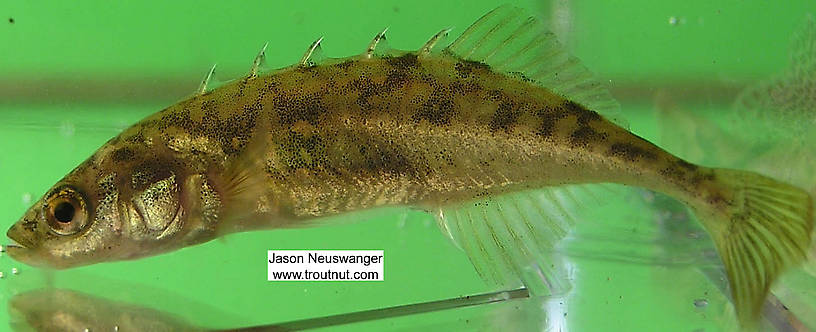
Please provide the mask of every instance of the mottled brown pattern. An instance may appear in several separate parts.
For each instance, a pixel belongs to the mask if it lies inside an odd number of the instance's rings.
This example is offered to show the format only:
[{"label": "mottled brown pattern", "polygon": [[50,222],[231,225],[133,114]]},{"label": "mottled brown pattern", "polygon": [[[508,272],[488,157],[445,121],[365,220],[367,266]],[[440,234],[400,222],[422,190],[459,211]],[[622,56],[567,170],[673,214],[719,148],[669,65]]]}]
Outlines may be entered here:
[{"label": "mottled brown pattern", "polygon": [[[565,183],[620,182],[668,192],[688,193],[712,181],[710,174],[670,155],[655,146],[604,119],[601,115],[535,84],[520,74],[495,73],[488,65],[443,54],[396,53],[385,57],[340,59],[313,66],[292,67],[263,75],[243,78],[181,102],[144,119],[110,141],[63,180],[96,204],[88,214],[97,220],[86,247],[107,238],[131,234],[129,241],[120,240],[120,249],[129,246],[143,247],[150,241],[151,252],[162,252],[211,239],[225,233],[298,224],[308,219],[383,206],[407,205],[427,209],[490,195]],[[43,229],[28,221],[21,226],[33,234]]]},{"label": "mottled brown pattern", "polygon": [[536,112],[536,114],[540,119],[540,123],[538,128],[537,133],[545,138],[548,138],[552,136],[556,133],[556,126],[557,122],[567,117],[569,115],[560,108],[555,108],[551,106],[545,106]]},{"label": "mottled brown pattern", "polygon": [[489,66],[480,62],[473,61],[467,60],[462,60],[455,63],[454,67],[457,74],[460,78],[468,78],[472,75],[477,75],[486,73],[490,71]]},{"label": "mottled brown pattern", "polygon": [[[509,190],[537,176],[533,169],[504,169],[508,163],[542,162],[554,158],[550,163],[596,163],[598,158],[618,158],[621,172],[632,163],[653,164],[654,172],[679,179],[670,157],[658,158],[663,151],[606,121],[597,113],[519,78],[492,72],[486,64],[444,56],[422,58],[413,52],[383,58],[340,60],[330,65],[298,67],[259,77],[243,79],[204,95],[184,101],[144,121],[126,141],[143,145],[147,137],[154,142],[169,142],[171,157],[186,160],[184,173],[206,172],[208,168],[227,169],[232,160],[258,157],[241,155],[254,135],[269,140],[266,150],[271,158],[258,169],[266,171],[271,186],[281,186],[275,192],[293,191],[294,179],[310,174],[313,178],[332,177],[351,188],[360,181],[387,182],[406,176],[419,186],[434,183],[415,203],[455,191],[470,197],[478,191]],[[112,160],[122,163],[133,157],[124,146],[114,151]],[[269,119],[268,133],[257,134],[255,130],[258,119]],[[480,185],[467,184],[474,174],[489,178]],[[555,177],[564,172],[563,167],[554,167],[545,173]],[[297,202],[297,197],[269,198]],[[545,184],[554,180],[544,178],[535,180]],[[319,191],[320,185],[312,182],[308,185]],[[583,177],[570,174],[570,181]],[[498,179],[502,176],[502,188],[497,187]],[[412,204],[408,200],[393,203]]]},{"label": "mottled brown pattern", "polygon": [[133,160],[136,156],[133,150],[128,147],[124,147],[118,149],[114,151],[111,157],[114,162],[124,162],[128,161]]},{"label": "mottled brown pattern", "polygon": [[507,132],[509,132],[512,127],[517,121],[522,111],[509,101],[501,101],[489,124],[490,130],[495,132],[501,130]]},{"label": "mottled brown pattern", "polygon": [[656,160],[657,156],[654,152],[647,150],[636,145],[628,142],[622,142],[620,143],[613,143],[610,147],[609,154],[615,156],[624,158],[629,161],[633,162],[637,161],[641,159],[652,160]]},{"label": "mottled brown pattern", "polygon": [[[258,75],[258,57],[248,75],[206,93],[207,82],[190,98],[150,116],[109,141],[32,206],[7,234],[21,245],[8,247],[10,256],[31,264],[60,268],[153,255],[204,242],[230,232],[309,225],[312,219],[381,207],[408,206],[446,214],[445,210],[472,204],[474,200],[518,191],[576,183],[610,182],[643,187],[671,195],[690,206],[712,237],[725,267],[739,321],[757,317],[764,298],[777,274],[805,258],[813,227],[813,198],[802,190],[750,172],[699,167],[682,160],[609,121],[585,105],[606,107],[604,91],[592,83],[575,59],[564,55],[550,32],[540,36],[535,19],[519,16],[520,10],[505,5],[485,15],[440,54],[430,49],[444,30],[418,52],[387,51],[322,62],[312,57],[318,40],[296,66]],[[494,225],[489,211],[478,211],[491,220],[481,220],[477,229],[459,230],[458,237],[481,248],[467,250],[474,263],[481,257],[507,263],[520,277],[527,263],[539,258],[523,253],[527,244],[510,226]],[[496,63],[497,68],[517,68],[547,82],[562,81],[552,88],[573,95],[567,98],[539,85],[522,73],[500,73],[481,61]],[[540,225],[560,238],[568,227]],[[492,242],[501,253],[491,256],[483,243]],[[509,251],[520,251],[525,258],[516,260]],[[503,227],[515,243],[503,241]],[[486,228],[489,239],[479,240],[481,229]],[[577,86],[588,90],[575,94]]]},{"label": "mottled brown pattern", "polygon": [[439,126],[451,124],[451,119],[455,116],[457,111],[454,107],[453,101],[449,94],[437,91],[433,92],[430,98],[423,102],[421,106],[412,116],[412,120],[416,122],[427,121],[431,124]]},{"label": "mottled brown pattern", "polygon": [[572,145],[577,147],[584,148],[588,148],[592,145],[598,144],[600,142],[605,142],[608,135],[605,133],[596,131],[595,129],[590,126],[586,125],[582,125],[573,131],[570,136],[570,141]]}]

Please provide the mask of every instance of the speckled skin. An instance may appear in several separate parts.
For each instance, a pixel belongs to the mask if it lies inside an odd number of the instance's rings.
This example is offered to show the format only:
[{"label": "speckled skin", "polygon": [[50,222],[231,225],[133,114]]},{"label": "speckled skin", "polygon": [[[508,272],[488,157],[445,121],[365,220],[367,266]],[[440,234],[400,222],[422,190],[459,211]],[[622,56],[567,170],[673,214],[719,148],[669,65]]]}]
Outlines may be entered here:
[{"label": "speckled skin", "polygon": [[299,225],[313,218],[378,207],[400,205],[429,209],[482,196],[567,183],[613,182],[641,186],[671,194],[683,200],[701,199],[711,201],[721,200],[710,170],[686,163],[591,111],[521,77],[493,72],[487,65],[444,54],[426,55],[410,52],[389,57],[353,57],[315,66],[296,66],[259,76],[251,76],[181,102],[144,119],[117,136],[55,186],[68,185],[80,193],[89,206],[89,225],[74,235],[57,235],[50,231],[42,211],[48,211],[48,193],[8,234],[29,249],[18,250],[17,256],[34,264],[64,267],[157,254],[204,241],[232,232]]}]

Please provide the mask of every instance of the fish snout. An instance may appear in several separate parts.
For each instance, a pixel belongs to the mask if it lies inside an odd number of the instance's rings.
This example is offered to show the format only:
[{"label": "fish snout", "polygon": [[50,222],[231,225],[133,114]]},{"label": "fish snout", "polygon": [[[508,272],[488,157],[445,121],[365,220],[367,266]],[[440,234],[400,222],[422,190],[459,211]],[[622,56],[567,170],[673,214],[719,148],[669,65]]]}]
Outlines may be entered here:
[{"label": "fish snout", "polygon": [[11,257],[19,261],[28,262],[33,251],[39,246],[41,241],[38,234],[42,231],[38,229],[41,225],[38,220],[38,215],[35,211],[35,207],[28,211],[24,217],[10,227],[6,234],[12,242],[5,245],[6,250]]},{"label": "fish snout", "polygon": [[9,238],[15,242],[10,245],[12,247],[16,246],[18,247],[31,248],[36,245],[37,231],[40,226],[36,218],[29,213],[26,216],[10,227],[6,234]]}]

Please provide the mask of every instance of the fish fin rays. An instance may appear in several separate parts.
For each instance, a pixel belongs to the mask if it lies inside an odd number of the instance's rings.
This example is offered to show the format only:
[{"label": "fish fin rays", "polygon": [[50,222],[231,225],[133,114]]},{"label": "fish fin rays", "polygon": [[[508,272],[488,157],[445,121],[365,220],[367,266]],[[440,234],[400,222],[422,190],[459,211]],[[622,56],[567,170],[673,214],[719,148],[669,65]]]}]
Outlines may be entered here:
[{"label": "fish fin rays", "polygon": [[[260,198],[266,197],[269,192],[265,168],[267,151],[270,143],[268,139],[269,127],[268,122],[258,117],[254,134],[248,139],[244,148],[239,157],[227,164],[223,170],[213,170],[207,177],[212,180],[219,197],[221,209],[219,213],[220,225],[246,225],[250,229],[269,227],[260,223],[268,224],[267,219],[274,215],[274,211],[270,211],[269,216],[259,211],[259,207],[263,202]],[[235,232],[237,230],[221,230],[227,233]]]},{"label": "fish fin rays", "polygon": [[266,50],[269,44],[267,41],[257,55],[253,61],[248,77],[252,78],[257,77],[259,73],[263,70],[265,70],[267,65],[266,60]]},{"label": "fish fin rays", "polygon": [[319,64],[325,60],[325,56],[322,50],[321,44],[323,40],[322,36],[315,41],[311,44],[298,63],[298,66],[303,67],[309,67],[314,66]]},{"label": "fish fin rays", "polygon": [[808,193],[798,188],[751,172],[722,169],[715,169],[716,178],[723,187],[734,192],[730,205],[725,206],[705,202],[693,207],[695,214],[710,233],[726,271],[737,316],[743,326],[750,326],[756,323],[760,310],[772,284],[785,270],[799,265],[804,261],[811,242],[811,233],[813,229],[813,202]]},{"label": "fish fin rays", "polygon": [[503,5],[486,14],[473,24],[459,37],[443,51],[467,60],[485,63],[497,71],[513,75],[521,74],[532,81],[603,115],[608,119],[624,127],[628,126],[620,111],[620,106],[601,82],[560,44],[553,33],[545,30],[539,20],[526,14],[522,9],[507,5]]},{"label": "fish fin rays", "polygon": [[209,91],[210,91],[216,87],[216,81],[214,77],[217,64],[213,64],[213,65],[207,73],[196,91],[196,95],[202,95]]},{"label": "fish fin rays", "polygon": [[389,55],[391,53],[391,49],[387,42],[386,33],[389,28],[385,28],[385,29],[376,35],[369,44],[366,50],[363,54],[365,58],[380,57]]},{"label": "fish fin rays", "polygon": [[571,287],[569,266],[554,248],[565,237],[579,217],[574,212],[592,196],[582,189],[597,185],[570,185],[502,195],[438,208],[434,213],[439,227],[456,245],[466,253],[480,277],[493,286],[504,287],[515,287],[521,282],[536,295],[556,295],[566,293]]},{"label": "fish fin rays", "polygon": [[451,28],[447,28],[440,31],[430,38],[419,50],[419,56],[426,56],[434,52],[438,45],[442,40],[446,38],[452,29]]}]

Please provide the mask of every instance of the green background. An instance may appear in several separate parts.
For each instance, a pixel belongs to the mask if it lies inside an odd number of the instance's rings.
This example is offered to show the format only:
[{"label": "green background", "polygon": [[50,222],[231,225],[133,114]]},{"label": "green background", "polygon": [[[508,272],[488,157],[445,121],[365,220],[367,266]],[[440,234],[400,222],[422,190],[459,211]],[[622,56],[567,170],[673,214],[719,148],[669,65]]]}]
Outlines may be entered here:
[{"label": "green background", "polygon": [[[217,77],[226,80],[245,75],[260,47],[268,41],[267,60],[272,68],[293,64],[312,41],[323,35],[323,53],[334,58],[360,53],[376,33],[387,27],[390,47],[413,50],[442,28],[453,27],[453,37],[501,1],[331,1],[321,2],[133,1],[111,2],[7,1],[0,3],[0,225],[4,230],[20,217],[30,203],[109,138],[128,125],[191,94],[212,64],[218,63]],[[224,328],[264,324],[469,295],[491,290],[480,281],[465,256],[438,231],[432,217],[417,212],[403,211],[357,222],[321,228],[244,233],[165,255],[129,262],[117,262],[46,274],[0,256],[0,329],[7,324],[5,303],[12,294],[50,283],[113,299],[144,305],[179,315],[197,326]],[[783,70],[788,60],[790,39],[807,14],[816,12],[814,1],[583,1],[521,2],[517,4],[543,17],[577,57],[609,86],[621,103],[635,133],[659,143],[661,134],[654,116],[656,101],[668,99],[681,106],[710,117],[727,109],[741,88]],[[655,208],[638,196],[608,197],[595,222],[580,226],[589,234],[602,234],[605,242],[587,236],[580,255],[574,255],[574,291],[566,298],[546,302],[522,301],[385,320],[343,327],[347,329],[529,329],[546,326],[582,331],[605,330],[721,330],[734,328],[727,301],[695,264],[644,264],[591,253],[626,252],[632,234],[648,239],[660,232],[654,224]],[[385,249],[385,282],[267,282],[265,258],[267,249]],[[652,258],[656,249],[644,244],[632,251]],[[694,307],[694,300],[705,298],[709,304],[702,308]],[[10,275],[12,266],[20,269],[20,275]]]}]

